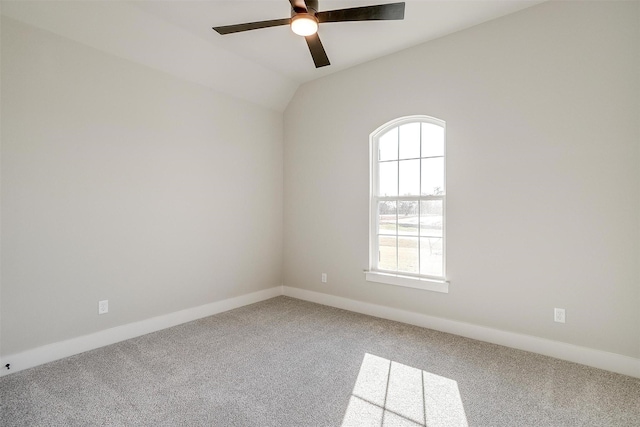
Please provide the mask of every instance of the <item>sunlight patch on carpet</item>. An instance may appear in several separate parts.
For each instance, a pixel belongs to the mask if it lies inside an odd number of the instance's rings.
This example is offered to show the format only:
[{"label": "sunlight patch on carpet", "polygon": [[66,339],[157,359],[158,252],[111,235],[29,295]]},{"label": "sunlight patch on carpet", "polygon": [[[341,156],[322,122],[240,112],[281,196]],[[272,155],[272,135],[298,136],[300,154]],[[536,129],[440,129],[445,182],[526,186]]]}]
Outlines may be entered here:
[{"label": "sunlight patch on carpet", "polygon": [[458,386],[456,381],[377,356],[366,353],[363,360],[341,427],[383,426],[388,427],[420,426],[437,427],[467,427],[468,425]]}]

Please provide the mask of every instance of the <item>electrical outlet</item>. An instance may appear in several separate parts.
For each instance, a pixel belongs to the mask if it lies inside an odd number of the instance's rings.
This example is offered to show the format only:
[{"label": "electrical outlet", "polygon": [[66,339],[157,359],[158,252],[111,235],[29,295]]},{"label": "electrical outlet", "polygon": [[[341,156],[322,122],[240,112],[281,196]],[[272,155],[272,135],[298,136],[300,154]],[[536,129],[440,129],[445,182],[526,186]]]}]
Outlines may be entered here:
[{"label": "electrical outlet", "polygon": [[327,283],[327,275],[326,273],[322,273],[321,278],[322,283]]},{"label": "electrical outlet", "polygon": [[104,314],[108,313],[108,300],[103,300],[98,302],[98,314]]},{"label": "electrical outlet", "polygon": [[565,323],[566,319],[565,313],[565,309],[559,308],[554,308],[554,321],[560,323]]}]

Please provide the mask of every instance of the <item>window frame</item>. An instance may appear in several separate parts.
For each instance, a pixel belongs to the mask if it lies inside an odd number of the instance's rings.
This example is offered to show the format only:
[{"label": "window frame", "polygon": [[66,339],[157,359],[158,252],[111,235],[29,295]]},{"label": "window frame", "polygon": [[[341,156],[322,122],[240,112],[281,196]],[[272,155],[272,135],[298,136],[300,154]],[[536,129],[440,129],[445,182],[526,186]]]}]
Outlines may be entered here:
[{"label": "window frame", "polygon": [[[370,152],[369,230],[369,270],[365,272],[367,281],[382,283],[447,293],[449,284],[446,278],[446,153],[446,124],[443,120],[424,115],[414,115],[399,118],[386,123],[370,134],[369,142]],[[442,200],[442,276],[437,276],[407,272],[378,269],[379,244],[378,235],[378,202],[385,201],[417,201],[419,206],[421,201],[436,200]],[[442,127],[444,133],[443,150],[443,181],[444,191],[442,195],[390,196],[378,196],[379,152],[379,139],[390,130],[411,123],[425,123],[432,124]],[[396,238],[399,236],[396,228]],[[420,159],[422,159],[422,152],[420,152]],[[400,139],[397,146],[400,147]]]}]

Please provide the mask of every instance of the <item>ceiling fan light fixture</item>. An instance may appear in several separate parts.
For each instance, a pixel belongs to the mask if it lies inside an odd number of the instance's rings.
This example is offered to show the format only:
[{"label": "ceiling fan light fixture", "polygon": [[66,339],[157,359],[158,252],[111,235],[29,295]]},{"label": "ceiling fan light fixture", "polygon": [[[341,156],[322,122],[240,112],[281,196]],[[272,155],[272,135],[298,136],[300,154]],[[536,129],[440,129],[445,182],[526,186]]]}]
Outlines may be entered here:
[{"label": "ceiling fan light fixture", "polygon": [[302,36],[308,36],[312,35],[316,33],[318,29],[318,22],[316,18],[312,15],[307,13],[299,13],[291,19],[291,30],[296,34]]},{"label": "ceiling fan light fixture", "polygon": [[334,10],[320,11],[318,7],[319,0],[288,0],[291,11],[290,17],[284,18],[213,27],[218,34],[222,35],[273,27],[289,25],[293,33],[304,37],[316,69],[331,64],[317,32],[319,23],[353,22],[364,21],[399,20],[404,19],[405,3],[401,2],[347,8]]}]

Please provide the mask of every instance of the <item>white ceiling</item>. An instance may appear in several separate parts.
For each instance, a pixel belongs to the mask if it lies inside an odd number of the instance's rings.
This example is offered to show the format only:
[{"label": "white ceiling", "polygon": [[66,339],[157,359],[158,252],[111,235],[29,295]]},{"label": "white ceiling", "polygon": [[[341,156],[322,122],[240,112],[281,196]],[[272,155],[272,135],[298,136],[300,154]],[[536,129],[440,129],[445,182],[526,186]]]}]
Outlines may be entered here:
[{"label": "white ceiling", "polygon": [[[67,1],[2,0],[2,14],[118,56],[164,71],[189,81],[205,85],[221,92],[281,111],[285,108],[299,84],[366,62],[540,3],[545,0],[406,0],[405,19],[401,21],[331,23],[321,24],[319,34],[331,62],[330,66],[316,69],[303,38],[293,34],[287,26],[269,28],[222,36],[211,29],[215,26],[290,17],[290,6],[287,0],[224,0]],[[320,11],[394,2],[398,0],[319,0]]]}]

